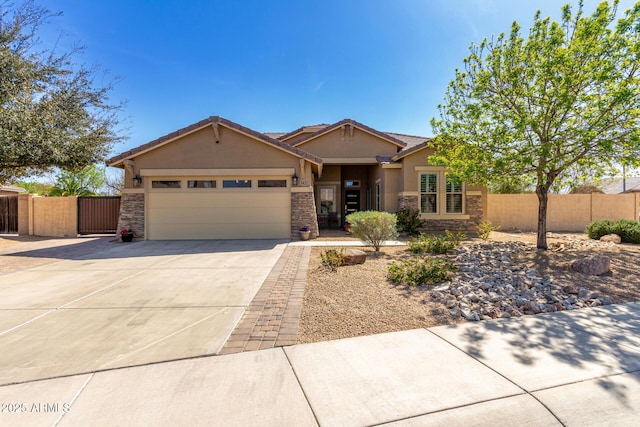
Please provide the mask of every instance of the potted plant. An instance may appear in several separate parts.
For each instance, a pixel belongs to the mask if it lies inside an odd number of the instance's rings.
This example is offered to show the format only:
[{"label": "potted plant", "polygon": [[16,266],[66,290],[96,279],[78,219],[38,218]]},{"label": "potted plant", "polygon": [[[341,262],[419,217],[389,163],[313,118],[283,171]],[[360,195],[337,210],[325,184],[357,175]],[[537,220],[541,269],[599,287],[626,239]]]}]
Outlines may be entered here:
[{"label": "potted plant", "polygon": [[121,229],[119,233],[122,242],[131,242],[133,238],[135,233],[134,230],[130,229]]},{"label": "potted plant", "polygon": [[301,228],[300,227],[299,233],[300,239],[304,241],[308,240],[310,236],[310,231],[309,227],[305,226]]}]

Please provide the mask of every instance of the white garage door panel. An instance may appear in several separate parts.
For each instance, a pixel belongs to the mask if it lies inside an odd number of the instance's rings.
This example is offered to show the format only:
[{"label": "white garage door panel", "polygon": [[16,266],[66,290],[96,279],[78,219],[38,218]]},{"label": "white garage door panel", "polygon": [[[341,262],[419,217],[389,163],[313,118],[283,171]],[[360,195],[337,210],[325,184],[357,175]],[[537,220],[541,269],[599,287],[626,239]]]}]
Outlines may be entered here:
[{"label": "white garage door panel", "polygon": [[197,193],[150,193],[155,208],[175,208],[177,204],[184,204],[190,207],[205,207],[220,206],[236,208],[255,208],[255,206],[263,206],[282,207],[284,202],[288,207],[291,193],[268,191],[270,192],[219,192]]},{"label": "white garage door panel", "polygon": [[[289,210],[285,207],[261,207],[245,208],[223,207],[204,208],[189,207],[189,209],[184,209],[180,215],[180,221],[188,223],[217,223],[221,224],[236,223],[263,223],[281,222],[288,217]],[[157,224],[161,223],[168,224],[176,222],[176,209],[164,208],[155,208],[153,215],[153,222]]]},{"label": "white garage door panel", "polygon": [[181,240],[222,239],[281,239],[290,237],[290,228],[289,224],[243,224],[238,227],[233,227],[226,224],[199,224],[192,226],[185,224],[156,225],[149,239],[156,240]]},{"label": "white garage door panel", "polygon": [[244,239],[267,238],[290,238],[290,193],[286,191],[221,191],[196,193],[192,192],[178,192],[152,192],[148,194],[147,226],[148,238],[154,240],[197,239]]}]

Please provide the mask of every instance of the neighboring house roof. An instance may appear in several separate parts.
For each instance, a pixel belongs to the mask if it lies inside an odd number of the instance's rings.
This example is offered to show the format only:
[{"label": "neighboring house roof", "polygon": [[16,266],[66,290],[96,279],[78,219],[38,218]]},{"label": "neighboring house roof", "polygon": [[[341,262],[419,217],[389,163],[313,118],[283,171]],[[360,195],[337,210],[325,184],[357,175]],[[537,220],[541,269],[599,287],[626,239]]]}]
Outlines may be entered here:
[{"label": "neighboring house roof", "polygon": [[[339,128],[344,125],[351,125],[364,131],[377,136],[394,144],[402,148],[406,147],[408,144],[395,136],[378,131],[363,124],[351,119],[345,119],[330,125],[329,125],[317,131],[306,136],[292,144],[294,146],[298,146],[332,131]],[[305,128],[301,128],[291,133],[291,135],[298,133]],[[286,139],[286,137],[281,137],[281,139]]]},{"label": "neighboring house roof", "polygon": [[8,185],[10,186],[0,186],[0,191],[8,192],[23,193],[27,191],[24,188],[12,186]]},{"label": "neighboring house roof", "polygon": [[218,116],[211,116],[207,118],[188,126],[163,136],[157,139],[122,153],[107,160],[106,163],[110,166],[118,166],[125,160],[136,156],[164,145],[180,137],[211,125],[218,124],[240,132],[266,143],[274,146],[317,164],[322,164],[322,159],[312,154],[297,148],[286,143],[231,121]]},{"label": "neighboring house roof", "polygon": [[[623,178],[619,177],[613,177],[609,178],[603,178],[600,183],[595,185],[599,188],[606,194],[618,194],[623,193]],[[640,177],[626,177],[624,180],[624,187],[626,190],[626,192],[640,192]]]}]

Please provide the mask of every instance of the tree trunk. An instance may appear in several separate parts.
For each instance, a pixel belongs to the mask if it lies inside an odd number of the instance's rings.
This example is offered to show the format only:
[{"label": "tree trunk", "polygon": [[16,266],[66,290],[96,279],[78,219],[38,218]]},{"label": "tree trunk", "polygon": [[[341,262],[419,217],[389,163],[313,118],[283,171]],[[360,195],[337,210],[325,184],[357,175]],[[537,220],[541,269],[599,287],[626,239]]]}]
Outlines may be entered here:
[{"label": "tree trunk", "polygon": [[541,186],[537,186],[536,193],[538,197],[539,203],[538,216],[537,239],[537,249],[547,249],[547,232],[546,221],[547,217],[548,197],[548,188]]}]

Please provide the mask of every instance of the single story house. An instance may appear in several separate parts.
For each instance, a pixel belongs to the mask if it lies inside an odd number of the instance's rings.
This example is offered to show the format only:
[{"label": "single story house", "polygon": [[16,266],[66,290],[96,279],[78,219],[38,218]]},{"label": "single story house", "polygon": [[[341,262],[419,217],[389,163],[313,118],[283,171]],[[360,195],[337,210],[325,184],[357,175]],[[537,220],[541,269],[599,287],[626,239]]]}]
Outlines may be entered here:
[{"label": "single story house", "polygon": [[395,211],[405,208],[419,209],[428,229],[471,230],[486,217],[486,191],[483,187],[466,185],[448,177],[444,168],[430,165],[426,160],[431,153],[428,138],[379,131],[351,119],[346,119],[336,123],[305,126],[288,133],[261,133],[220,117],[212,116],[109,159],[106,165],[125,169],[119,228],[132,228],[139,235],[151,240],[184,239],[228,239],[297,238],[300,227],[309,227],[313,236],[319,235],[324,227],[341,226],[349,213],[361,210]]}]

